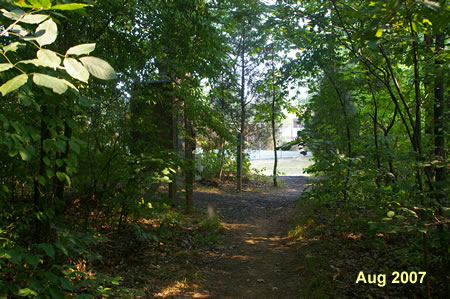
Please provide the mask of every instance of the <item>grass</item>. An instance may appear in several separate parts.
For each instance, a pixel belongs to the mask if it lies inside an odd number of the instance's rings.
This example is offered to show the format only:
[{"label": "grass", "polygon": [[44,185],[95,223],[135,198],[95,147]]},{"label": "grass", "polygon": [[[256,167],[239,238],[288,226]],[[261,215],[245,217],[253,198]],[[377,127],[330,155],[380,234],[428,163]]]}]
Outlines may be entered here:
[{"label": "grass", "polygon": [[[310,157],[301,157],[297,158],[278,159],[278,171],[281,172],[281,175],[288,176],[295,176],[308,175],[303,173],[303,169],[307,167],[313,163],[309,161]],[[272,175],[273,169],[274,159],[268,160],[254,160],[250,161],[251,163],[251,167],[260,171],[265,175]]]}]

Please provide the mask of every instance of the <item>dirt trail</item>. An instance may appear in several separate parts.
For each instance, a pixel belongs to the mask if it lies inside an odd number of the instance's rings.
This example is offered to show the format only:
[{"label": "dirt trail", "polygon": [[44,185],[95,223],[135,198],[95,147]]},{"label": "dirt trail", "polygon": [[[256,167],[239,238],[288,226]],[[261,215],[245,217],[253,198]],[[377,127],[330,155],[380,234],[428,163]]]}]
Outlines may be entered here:
[{"label": "dirt trail", "polygon": [[288,229],[289,214],[292,210],[294,200],[298,198],[301,192],[306,185],[306,177],[283,177],[282,179],[288,186],[280,188],[268,188],[265,192],[258,190],[254,192],[248,191],[232,194],[218,194],[203,192],[197,192],[194,199],[198,207],[205,208],[209,205],[222,215],[226,231],[224,239],[224,245],[216,252],[211,254],[205,270],[206,281],[203,296],[197,297],[212,298],[298,298],[297,291],[301,284],[296,269],[299,265],[296,261],[296,249],[290,245],[287,237]]}]

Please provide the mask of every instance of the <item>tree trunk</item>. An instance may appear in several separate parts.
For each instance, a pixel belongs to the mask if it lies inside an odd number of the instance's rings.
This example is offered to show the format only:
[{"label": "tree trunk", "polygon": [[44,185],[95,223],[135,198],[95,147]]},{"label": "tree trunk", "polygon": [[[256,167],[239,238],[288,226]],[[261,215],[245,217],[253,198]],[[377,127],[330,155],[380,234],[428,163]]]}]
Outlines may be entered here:
[{"label": "tree trunk", "polygon": [[276,134],[275,121],[276,110],[275,112],[276,104],[276,98],[275,77],[275,72],[274,67],[275,69],[274,60],[274,50],[272,47],[272,109],[271,118],[272,134],[274,150],[274,158],[273,179],[273,183],[274,187],[278,187],[277,176],[277,166],[278,162],[277,151]]},{"label": "tree trunk", "polygon": [[239,141],[240,143],[238,154],[238,158],[241,163],[238,163],[237,176],[237,191],[241,191],[242,187],[242,165],[244,148],[245,138],[245,127],[246,113],[245,90],[245,73],[246,69],[245,58],[245,30],[243,29],[242,37],[241,52],[241,78],[240,101],[241,110],[240,117],[240,135],[241,137]]},{"label": "tree trunk", "polygon": [[374,107],[373,126],[373,133],[374,137],[375,153],[377,169],[381,169],[381,165],[379,149],[378,134],[378,104],[373,87],[371,83],[369,77],[367,80],[372,97],[373,101]]},{"label": "tree trunk", "polygon": [[192,212],[193,206],[193,189],[195,174],[195,152],[194,154],[195,146],[195,138],[193,126],[189,114],[189,105],[185,102],[184,120],[185,124],[186,135],[185,140],[185,158],[187,166],[185,170],[185,183],[186,213],[189,214]]},{"label": "tree trunk", "polygon": [[[172,149],[175,156],[179,150],[178,145],[178,137],[177,122],[178,118],[177,111],[176,102],[175,98],[171,98],[172,103],[171,118],[172,118],[171,125]],[[173,172],[170,177],[171,181],[169,184],[169,189],[168,193],[169,197],[169,201],[172,205],[176,203],[177,185],[177,175],[178,175],[177,171]]]},{"label": "tree trunk", "polygon": [[218,173],[218,179],[221,180],[223,179],[223,171],[225,159],[225,141],[222,137],[220,140],[220,159],[221,157],[220,165]]},{"label": "tree trunk", "polygon": [[[434,153],[436,157],[441,163],[435,167],[435,188],[437,199],[439,203],[439,212],[441,217],[445,219],[442,209],[442,207],[448,207],[448,196],[445,192],[446,173],[445,160],[445,128],[444,124],[445,110],[445,88],[443,76],[436,75],[435,79],[434,96],[434,116],[433,120],[434,124]],[[449,242],[448,237],[448,228],[441,222],[438,227],[440,239],[440,254],[443,260],[443,269],[448,269],[449,265],[449,259],[448,246]],[[438,34],[436,37],[435,53],[437,54],[441,52],[445,45],[445,34]],[[435,59],[435,65],[439,68],[443,65],[443,61]],[[446,287],[448,293],[449,284],[447,282]]]}]

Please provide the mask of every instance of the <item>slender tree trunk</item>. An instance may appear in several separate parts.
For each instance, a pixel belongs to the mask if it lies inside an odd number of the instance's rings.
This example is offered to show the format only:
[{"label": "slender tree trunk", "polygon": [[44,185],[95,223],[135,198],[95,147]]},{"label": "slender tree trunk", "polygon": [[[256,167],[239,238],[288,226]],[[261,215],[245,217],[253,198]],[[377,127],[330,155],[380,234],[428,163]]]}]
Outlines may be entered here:
[{"label": "slender tree trunk", "polygon": [[344,116],[346,132],[347,146],[347,153],[350,158],[352,155],[351,137],[350,122],[345,104],[345,100],[344,97],[332,76],[325,68],[322,68],[322,69],[326,75],[333,87],[337,95],[340,104],[342,109],[342,112]]},{"label": "slender tree trunk", "polygon": [[373,87],[370,81],[370,79],[367,80],[370,89],[373,101],[374,107],[373,126],[374,143],[375,147],[375,153],[377,169],[381,169],[381,165],[379,149],[378,134],[378,104]]},{"label": "slender tree trunk", "polygon": [[[170,127],[168,139],[171,140],[169,147],[175,156],[179,152],[178,143],[178,132],[177,128],[178,120],[178,106],[176,102],[176,98],[172,95],[167,94],[167,100],[170,104],[170,110],[165,114]],[[168,190],[169,202],[175,205],[177,193],[177,177],[178,173],[176,171],[170,175],[169,192]],[[157,62],[157,66],[162,80],[170,80],[169,72],[167,68],[167,57],[162,60]],[[169,88],[163,88],[166,92],[170,92]]]},{"label": "slender tree trunk", "polygon": [[189,106],[185,101],[185,107],[184,118],[186,134],[185,141],[185,158],[187,165],[185,172],[185,183],[186,213],[189,214],[192,212],[193,206],[193,189],[195,174],[195,156],[194,152],[195,148],[195,139],[193,126],[189,114]]},{"label": "slender tree trunk", "polygon": [[[439,203],[439,212],[441,217],[445,219],[442,207],[449,206],[448,200],[448,196],[445,192],[446,173],[445,160],[445,130],[444,121],[446,104],[444,95],[445,91],[444,78],[438,75],[435,77],[434,98],[434,116],[433,120],[434,124],[434,153],[436,157],[442,164],[435,167],[435,187],[437,199]],[[438,227],[440,238],[440,254],[443,260],[443,269],[448,269],[449,265],[449,260],[448,246],[449,242],[448,237],[448,228],[441,222]],[[435,50],[436,54],[440,53],[444,48],[445,44],[445,33],[436,35],[435,39],[436,41]],[[435,65],[439,68],[443,65],[443,61],[435,59]],[[447,279],[446,288],[448,293],[449,284],[448,278]]]},{"label": "slender tree trunk", "polygon": [[[437,75],[435,81],[435,85],[434,92],[435,96],[434,107],[434,140],[435,154],[443,163],[445,159],[445,129],[444,125],[445,109],[446,102],[445,104],[444,94],[445,90],[444,81],[442,76]],[[445,166],[441,165],[437,167],[436,166],[435,175],[436,186],[438,190],[443,190],[442,185],[445,181],[446,174],[446,170]],[[436,53],[439,53],[444,47],[444,34],[439,34],[441,35],[436,35]],[[435,63],[438,67],[443,64],[443,62],[435,59]],[[442,204],[445,202],[441,202]]]},{"label": "slender tree trunk", "polygon": [[274,50],[272,47],[272,105],[271,118],[272,134],[274,150],[274,157],[273,178],[273,183],[274,187],[278,187],[277,176],[277,167],[278,161],[277,152],[276,133],[275,122],[276,110],[275,112],[276,106],[276,98],[275,77],[275,73],[274,54]]},{"label": "slender tree trunk", "polygon": [[222,137],[220,140],[220,165],[218,175],[218,179],[221,180],[223,179],[223,170],[225,159],[225,141]]},{"label": "slender tree trunk", "polygon": [[240,135],[241,137],[239,141],[240,143],[238,155],[240,156],[238,158],[241,163],[238,163],[237,176],[237,190],[241,192],[242,186],[242,175],[243,177],[242,168],[243,155],[244,149],[245,137],[246,131],[245,133],[246,110],[245,93],[246,89],[245,82],[246,69],[245,56],[245,32],[244,28],[242,33],[241,56],[241,78],[240,101],[240,105],[241,109],[240,118]]},{"label": "slender tree trunk", "polygon": [[[178,118],[176,101],[175,97],[170,100],[172,101],[172,105],[171,118],[172,118],[171,125],[171,130],[172,148],[174,155],[178,155],[177,154],[179,150],[178,145],[178,135],[177,124]],[[171,174],[171,178],[170,176],[171,181],[169,184],[169,189],[168,193],[169,197],[169,201],[173,204],[175,204],[176,200],[177,188],[177,176],[178,174],[176,170],[175,172]]]},{"label": "slender tree trunk", "polygon": [[[350,123],[346,107],[345,106],[345,101],[343,96],[341,92],[333,78],[331,74],[327,72],[325,68],[323,67],[322,69],[328,78],[334,89],[337,95],[339,102],[341,106],[344,117],[346,129],[347,149],[347,153],[348,157],[352,157],[351,137],[350,124]],[[347,202],[349,198],[348,193],[348,185],[350,178],[350,176],[349,169],[346,169],[344,189],[342,190],[343,194],[343,198],[344,202]]]},{"label": "slender tree trunk", "polygon": [[[225,161],[225,139],[221,137],[220,140],[220,155],[221,159],[220,166],[218,174],[218,179],[221,180],[223,179],[223,169]],[[220,100],[221,105],[222,117],[223,119],[225,116],[225,112],[224,114],[225,108],[225,96],[224,91],[225,93],[225,88],[223,85],[222,92],[222,96]]]}]

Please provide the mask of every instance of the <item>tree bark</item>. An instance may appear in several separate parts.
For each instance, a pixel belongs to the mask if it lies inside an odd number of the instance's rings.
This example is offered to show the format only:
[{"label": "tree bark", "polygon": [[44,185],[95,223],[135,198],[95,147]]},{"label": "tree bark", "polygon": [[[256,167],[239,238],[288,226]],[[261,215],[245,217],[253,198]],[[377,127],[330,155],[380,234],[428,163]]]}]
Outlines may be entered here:
[{"label": "tree bark", "polygon": [[246,113],[245,90],[245,75],[246,71],[245,54],[245,29],[242,30],[241,51],[241,78],[240,101],[240,105],[241,109],[240,118],[240,131],[241,137],[239,141],[240,143],[238,155],[238,158],[241,163],[238,163],[237,176],[237,191],[241,191],[242,187],[242,166],[244,147],[245,133],[246,135],[245,129]]},{"label": "tree bark", "polygon": [[195,174],[195,136],[192,122],[189,115],[189,105],[185,102],[184,120],[185,124],[186,135],[185,140],[185,158],[187,166],[185,170],[185,187],[186,209],[186,213],[189,214],[192,212],[193,206],[193,189]]},{"label": "tree bark", "polygon": [[274,150],[274,158],[273,179],[273,183],[274,187],[278,187],[277,176],[277,166],[278,162],[277,151],[276,134],[275,121],[276,98],[275,77],[275,72],[274,67],[275,69],[274,60],[274,50],[272,47],[272,109],[271,118],[272,134]]}]

